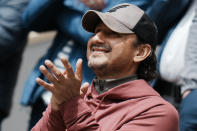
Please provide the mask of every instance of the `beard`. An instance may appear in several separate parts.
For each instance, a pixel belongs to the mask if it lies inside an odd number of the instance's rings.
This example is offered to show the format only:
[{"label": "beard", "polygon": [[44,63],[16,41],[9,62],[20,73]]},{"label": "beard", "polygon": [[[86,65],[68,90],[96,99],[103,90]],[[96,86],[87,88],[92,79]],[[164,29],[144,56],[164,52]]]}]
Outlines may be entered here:
[{"label": "beard", "polygon": [[91,54],[88,60],[88,66],[93,69],[102,69],[107,66],[108,59],[107,58],[104,54],[99,54],[98,56],[92,55]]}]

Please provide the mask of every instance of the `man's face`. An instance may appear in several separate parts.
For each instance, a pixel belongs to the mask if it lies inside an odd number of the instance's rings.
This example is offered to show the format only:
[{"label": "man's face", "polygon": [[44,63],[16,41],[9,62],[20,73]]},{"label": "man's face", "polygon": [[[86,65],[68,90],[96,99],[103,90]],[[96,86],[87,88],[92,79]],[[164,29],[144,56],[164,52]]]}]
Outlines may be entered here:
[{"label": "man's face", "polygon": [[120,34],[113,31],[106,26],[102,23],[96,27],[95,31],[95,35],[89,40],[87,50],[88,66],[92,68],[96,74],[97,76],[101,74],[101,77],[112,78],[127,77],[125,76],[131,75],[134,69],[133,68],[133,59],[136,53],[136,47],[133,46],[133,43],[137,41],[137,38],[135,34]]}]

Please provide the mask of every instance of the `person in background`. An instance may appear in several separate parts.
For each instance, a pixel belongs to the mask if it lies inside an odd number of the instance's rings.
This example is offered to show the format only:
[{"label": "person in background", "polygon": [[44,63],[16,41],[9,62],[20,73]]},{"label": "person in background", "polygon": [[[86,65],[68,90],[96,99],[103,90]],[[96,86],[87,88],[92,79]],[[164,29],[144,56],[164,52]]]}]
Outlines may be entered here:
[{"label": "person in background", "polygon": [[178,20],[174,27],[169,30],[167,35],[162,45],[160,62],[160,74],[162,78],[162,83],[158,84],[158,88],[164,91],[165,98],[170,96],[174,97],[171,101],[176,107],[179,111],[180,123],[180,131],[197,131],[197,114],[196,112],[197,108],[196,104],[197,88],[197,51],[196,53],[197,45],[197,41],[196,37],[197,33],[197,0],[190,0],[188,5],[180,20]]},{"label": "person in background", "polygon": [[49,59],[62,71],[64,71],[64,67],[59,57],[63,56],[67,58],[75,71],[75,64],[78,58],[83,58],[83,69],[85,73],[83,75],[83,83],[88,82],[90,83],[94,76],[94,73],[87,67],[86,52],[87,43],[88,39],[93,35],[85,31],[80,24],[82,15],[89,9],[94,9],[99,10],[103,12],[107,10],[116,4],[125,2],[134,4],[145,10],[150,17],[155,21],[158,26],[159,34],[159,41],[161,41],[162,37],[160,34],[165,34],[166,31],[170,26],[178,17],[181,13],[188,1],[186,0],[169,0],[165,1],[161,0],[153,1],[155,0],[120,0],[116,1],[112,0],[80,0],[82,1],[74,0],[66,0],[62,1],[58,0],[54,1],[42,0],[31,0],[28,6],[23,15],[24,24],[28,30],[32,30],[40,32],[51,30],[57,30],[57,35],[56,35],[52,44],[45,55],[40,59],[32,72],[29,77],[26,83],[21,100],[21,103],[26,106],[31,106],[32,108],[30,120],[29,129],[42,117],[42,113],[50,102],[51,94],[36,83],[35,79],[39,77],[47,80],[45,76],[39,71],[39,66],[43,64],[45,59]]},{"label": "person in background", "polygon": [[22,21],[22,13],[28,3],[28,0],[0,0],[0,60],[1,58],[0,65],[0,131],[1,129],[2,121],[9,115],[11,108],[12,104],[12,100],[14,89],[17,79],[18,72],[21,64],[22,56],[23,51],[26,44],[27,36],[27,31],[23,28]]},{"label": "person in background", "polygon": [[193,6],[192,11],[193,17],[191,25],[189,30],[187,43],[185,51],[184,65],[185,69],[183,70],[181,82],[181,91],[183,100],[182,100],[179,111],[180,113],[180,131],[196,131],[197,129],[197,112],[196,114],[197,106],[196,102],[197,96],[197,51],[196,53],[197,45],[197,37],[196,39],[197,33],[197,1],[193,1]]},{"label": "person in background", "polygon": [[101,131],[110,130],[114,131],[119,130],[125,131],[126,130],[153,131],[157,130],[162,131],[178,131],[178,114],[175,108],[161,97],[147,82],[150,81],[156,76],[156,59],[155,50],[157,43],[157,34],[158,34],[156,26],[151,19],[147,16],[145,12],[133,4],[123,3],[113,7],[104,13],[93,10],[88,11],[83,17],[82,22],[83,28],[95,34],[90,38],[88,42],[87,52],[88,66],[95,72],[96,76],[90,87],[86,86],[81,89],[87,88],[87,91],[81,90],[85,96],[83,97],[80,96],[80,89],[83,78],[82,75],[82,59],[77,60],[75,74],[71,65],[65,57],[60,58],[66,70],[62,72],[49,60],[44,61],[47,68],[42,64],[40,67],[41,72],[46,76],[50,83],[44,81],[43,79],[37,78],[37,82],[46,89],[52,92],[52,96],[51,101],[42,118],[35,126],[32,131],[44,130],[49,131],[88,130]]}]

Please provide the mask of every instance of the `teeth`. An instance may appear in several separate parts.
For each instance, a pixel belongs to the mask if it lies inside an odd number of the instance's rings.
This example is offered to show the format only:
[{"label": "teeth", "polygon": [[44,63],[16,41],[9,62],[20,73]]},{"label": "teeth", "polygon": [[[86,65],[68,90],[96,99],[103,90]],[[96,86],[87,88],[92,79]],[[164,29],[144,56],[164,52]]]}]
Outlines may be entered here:
[{"label": "teeth", "polygon": [[103,53],[105,51],[95,51],[93,52]]},{"label": "teeth", "polygon": [[95,51],[100,52],[107,52],[107,50],[103,48],[94,48],[91,50]]}]

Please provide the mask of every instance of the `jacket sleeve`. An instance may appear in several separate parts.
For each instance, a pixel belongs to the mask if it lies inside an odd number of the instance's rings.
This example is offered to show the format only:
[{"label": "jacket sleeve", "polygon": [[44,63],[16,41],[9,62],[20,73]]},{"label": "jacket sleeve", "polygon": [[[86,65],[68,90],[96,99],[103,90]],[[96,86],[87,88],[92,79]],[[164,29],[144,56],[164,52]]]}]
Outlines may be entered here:
[{"label": "jacket sleeve", "polygon": [[32,131],[64,131],[65,129],[65,128],[62,117],[61,116],[60,111],[54,111],[51,109],[51,105],[49,104],[46,110],[43,114],[43,116],[38,122],[31,130]]},{"label": "jacket sleeve", "polygon": [[[100,127],[99,125],[91,114],[92,113],[90,107],[87,106],[85,102],[81,97],[76,97],[71,101],[63,105],[60,109],[60,111],[55,111],[51,110],[51,106],[49,105],[46,110],[43,114],[43,116],[39,121],[32,129],[31,131],[65,131],[66,129],[71,130],[89,130],[100,131]],[[79,126],[82,125],[84,126]]]}]

